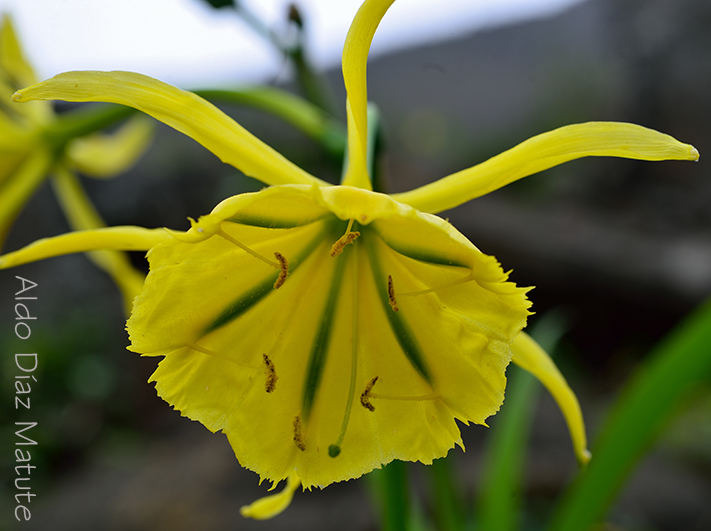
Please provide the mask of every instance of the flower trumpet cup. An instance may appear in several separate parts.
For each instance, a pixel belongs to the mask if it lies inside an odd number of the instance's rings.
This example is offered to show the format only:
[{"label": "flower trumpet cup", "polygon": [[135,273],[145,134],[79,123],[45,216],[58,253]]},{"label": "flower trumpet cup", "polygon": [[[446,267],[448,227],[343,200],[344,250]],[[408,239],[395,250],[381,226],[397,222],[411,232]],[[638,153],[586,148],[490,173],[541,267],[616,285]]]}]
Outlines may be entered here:
[{"label": "flower trumpet cup", "polygon": [[373,33],[392,1],[368,0],[362,5],[348,34],[342,60],[347,93],[348,161],[342,185],[332,186],[303,171],[198,96],[141,75],[123,72],[69,72],[15,93],[14,100],[59,99],[74,101],[109,101],[133,106],[191,136],[228,163],[269,185],[263,190],[227,198],[185,232],[122,227],[72,233],[44,240],[0,258],[1,268],[51,256],[94,249],[147,249],[150,271],[127,325],[133,351],[163,358],[151,379],[162,397],[189,418],[198,420],[211,430],[225,432],[241,464],[275,483],[288,478],[287,489],[243,509],[243,514],[263,519],[284,510],[299,482],[305,489],[355,478],[395,459],[430,463],[462,442],[457,422],[482,424],[499,409],[504,399],[506,367],[512,360],[538,377],[556,398],[568,422],[576,456],[582,464],[589,459],[581,413],[575,396],[547,354],[523,331],[529,312],[528,289],[514,286],[495,258],[485,255],[437,213],[562,162],[586,156],[612,156],[651,160],[698,160],[697,150],[662,133],[625,123],[590,123],[567,126],[530,139],[492,159],[415,190],[391,196],[371,190],[367,158],[366,60]]}]

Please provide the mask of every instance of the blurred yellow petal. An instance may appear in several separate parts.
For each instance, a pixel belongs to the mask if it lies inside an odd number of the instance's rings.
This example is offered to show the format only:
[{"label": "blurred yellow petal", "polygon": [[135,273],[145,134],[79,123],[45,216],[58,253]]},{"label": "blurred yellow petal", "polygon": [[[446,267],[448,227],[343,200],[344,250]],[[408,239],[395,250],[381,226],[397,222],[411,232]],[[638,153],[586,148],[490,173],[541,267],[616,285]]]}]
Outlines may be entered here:
[{"label": "blurred yellow petal", "polygon": [[66,155],[74,167],[86,176],[101,178],[112,177],[131,169],[149,146],[153,138],[154,122],[145,116],[135,116],[112,134],[99,133],[74,139],[67,147]]},{"label": "blurred yellow petal", "polygon": [[165,229],[147,229],[139,227],[125,226],[119,226],[93,230],[77,231],[38,240],[21,249],[0,256],[0,270],[27,263],[61,255],[99,250],[114,250],[135,251],[148,250],[159,244],[174,239]]},{"label": "blurred yellow petal", "polygon": [[347,102],[346,107],[348,123],[348,164],[347,171],[342,184],[368,189],[372,189],[367,167],[367,105],[366,67],[370,47],[374,34],[383,16],[395,0],[366,0],[359,9],[350,28],[343,48],[342,61],[343,76],[347,94]]},{"label": "blurred yellow petal", "polygon": [[514,341],[511,348],[513,355],[512,361],[525,370],[532,374],[547,388],[558,404],[566,420],[571,437],[576,457],[580,465],[584,466],[590,460],[591,455],[587,448],[587,441],[582,414],[577,398],[548,354],[528,335],[522,332]]},{"label": "blurred yellow petal", "polygon": [[[55,172],[55,176],[51,181],[54,187],[55,193],[72,229],[76,231],[103,228],[105,224],[86,195],[75,175],[60,165]],[[89,258],[99,267],[109,274],[122,292],[124,303],[124,308],[126,315],[130,315],[134,298],[139,294],[143,286],[145,275],[133,267],[127,254],[120,251],[93,251],[88,253]]]},{"label": "blurred yellow petal", "polygon": [[288,477],[286,487],[278,494],[269,495],[258,500],[247,506],[240,508],[240,514],[245,517],[261,520],[273,518],[285,510],[291,502],[295,491],[300,484],[300,480],[295,472]]},{"label": "blurred yellow petal", "polygon": [[[529,305],[525,291],[510,283],[496,260],[483,254],[445,221],[396,203],[386,195],[351,187],[320,188],[292,185],[271,188],[227,200],[194,224],[193,232],[203,229],[203,240],[171,240],[149,251],[150,272],[128,324],[132,350],[150,356],[165,356],[152,378],[160,395],[185,415],[227,435],[241,464],[273,482],[283,480],[296,471],[306,488],[354,478],[395,459],[430,462],[462,442],[456,421],[483,423],[502,403],[511,342],[525,324]],[[273,262],[277,254],[288,264],[288,275],[279,286],[280,264]],[[304,214],[290,223],[283,216],[290,204]],[[331,250],[348,233],[354,235],[335,258]]]},{"label": "blurred yellow petal", "polygon": [[[45,178],[53,162],[51,154],[46,150],[42,149],[34,152],[21,161],[20,165],[14,168],[7,169],[15,169],[0,182],[0,248],[10,227],[10,226],[29,198]],[[5,162],[13,159],[8,158]]]},{"label": "blurred yellow petal", "polygon": [[32,67],[25,57],[10,16],[4,13],[0,29],[0,70],[8,77],[20,84],[20,86],[25,86],[36,82],[36,77]]},{"label": "blurred yellow petal", "polygon": [[113,72],[67,72],[19,91],[12,98],[17,102],[52,99],[79,102],[96,101],[117,103],[133,107],[144,112],[184,133],[203,145],[225,162],[234,166],[249,176],[268,184],[326,184],[295,165],[246,130],[210,103],[194,94],[141,74],[117,71]]},{"label": "blurred yellow petal", "polygon": [[[16,89],[36,83],[36,77],[32,67],[25,57],[11,18],[8,14],[4,14],[0,26],[0,99],[5,103]],[[38,124],[43,120],[51,119],[51,109],[46,103],[31,105],[21,109],[17,106],[13,106],[12,112],[29,118]],[[7,112],[7,107],[3,106]]]},{"label": "blurred yellow petal", "polygon": [[485,162],[411,191],[392,195],[394,199],[423,211],[436,213],[455,207],[477,197],[484,195],[517,180],[571,160],[588,156],[607,156],[654,161],[665,160],[698,160],[700,154],[693,146],[681,143],[668,135],[634,124],[610,122],[591,122],[567,126],[533,137]]}]

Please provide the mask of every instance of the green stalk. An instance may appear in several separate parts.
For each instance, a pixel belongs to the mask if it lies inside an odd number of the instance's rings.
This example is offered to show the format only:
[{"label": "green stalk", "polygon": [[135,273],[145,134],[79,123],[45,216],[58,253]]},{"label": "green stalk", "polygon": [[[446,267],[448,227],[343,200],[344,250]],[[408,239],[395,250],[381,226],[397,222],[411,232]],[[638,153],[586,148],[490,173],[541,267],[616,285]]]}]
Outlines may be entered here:
[{"label": "green stalk", "polygon": [[[478,512],[478,531],[513,531],[521,528],[522,492],[525,453],[532,423],[533,410],[540,387],[536,378],[529,373],[515,366],[510,366],[507,375],[509,379],[506,394],[506,398],[501,410],[492,421],[492,432],[477,506]],[[553,310],[541,317],[531,332],[532,337],[548,352],[552,352],[566,329],[564,316]]]},{"label": "green stalk", "polygon": [[346,142],[346,134],[345,127],[337,120],[316,106],[301,98],[283,90],[272,87],[262,86],[260,87],[248,87],[232,90],[199,90],[194,92],[202,97],[211,101],[222,101],[247,106],[265,111],[286,121],[322,145],[330,155],[339,160],[343,158]]},{"label": "green stalk", "polygon": [[379,470],[373,471],[368,477],[380,503],[382,531],[409,531],[410,527],[410,512],[409,489],[407,477],[407,463],[396,460]]},{"label": "green stalk", "polygon": [[686,398],[711,375],[711,299],[685,319],[678,328],[666,336],[653,350],[647,363],[639,369],[615,404],[592,451],[593,458],[584,473],[567,493],[552,521],[550,531],[579,531],[591,529],[593,524],[602,520],[623,484],[639,460],[651,446],[657,436]]},{"label": "green stalk", "polygon": [[59,114],[54,122],[45,128],[44,133],[53,145],[61,147],[71,139],[96,132],[125,119],[135,112],[135,109],[126,106],[113,104],[103,104],[99,105],[83,105],[73,110]]},{"label": "green stalk", "polygon": [[448,457],[434,460],[429,470],[431,477],[431,483],[434,494],[434,513],[437,524],[436,528],[441,531],[459,531],[463,529],[464,521],[462,502],[457,482],[453,474],[451,465],[454,455],[450,454]]}]

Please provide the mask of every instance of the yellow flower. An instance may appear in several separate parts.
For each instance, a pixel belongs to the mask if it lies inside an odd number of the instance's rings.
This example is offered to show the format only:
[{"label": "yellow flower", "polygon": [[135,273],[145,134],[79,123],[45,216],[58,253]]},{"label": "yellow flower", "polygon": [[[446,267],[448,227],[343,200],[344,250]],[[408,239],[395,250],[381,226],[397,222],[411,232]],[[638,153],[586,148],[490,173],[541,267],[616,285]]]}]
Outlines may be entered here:
[{"label": "yellow flower", "polygon": [[[58,200],[72,228],[76,230],[103,227],[103,222],[84,192],[73,170],[78,170],[91,177],[102,178],[113,176],[131,167],[146,148],[152,135],[152,125],[149,119],[139,116],[131,120],[113,135],[77,133],[77,137],[68,129],[68,125],[76,127],[83,124],[60,119],[53,111],[50,103],[39,101],[20,106],[11,104],[11,96],[17,89],[37,82],[33,69],[25,57],[9,16],[4,15],[0,24],[0,248],[13,221],[33,193],[49,175],[53,176],[52,183]],[[143,275],[132,268],[126,256],[121,253],[98,252],[90,254],[90,258],[113,277],[123,292],[128,313],[133,297],[139,293],[143,282]]]},{"label": "yellow flower", "polygon": [[346,38],[342,68],[347,91],[348,161],[342,185],[333,187],[295,166],[203,99],[143,75],[121,72],[69,72],[18,92],[14,100],[108,101],[133,106],[191,136],[228,163],[269,185],[261,191],[227,198],[185,232],[124,227],[73,233],[41,241],[0,258],[1,268],[51,256],[94,249],[147,249],[151,270],[127,324],[132,350],[144,355],[165,357],[151,378],[162,397],[187,416],[227,435],[241,464],[275,483],[288,478],[286,490],[243,509],[245,515],[263,519],[284,510],[300,482],[306,489],[355,478],[395,459],[432,463],[462,441],[456,420],[481,424],[498,411],[504,397],[506,367],[512,360],[538,377],[555,396],[569,424],[575,452],[581,464],[589,459],[578,401],[547,354],[522,331],[530,311],[525,289],[514,286],[494,257],[486,256],[437,213],[562,162],[586,156],[609,156],[653,160],[672,159],[697,160],[697,150],[666,135],[628,123],[590,123],[567,126],[532,138],[488,161],[412,191],[389,196],[370,189],[365,65],[373,34],[393,0],[365,0]]}]

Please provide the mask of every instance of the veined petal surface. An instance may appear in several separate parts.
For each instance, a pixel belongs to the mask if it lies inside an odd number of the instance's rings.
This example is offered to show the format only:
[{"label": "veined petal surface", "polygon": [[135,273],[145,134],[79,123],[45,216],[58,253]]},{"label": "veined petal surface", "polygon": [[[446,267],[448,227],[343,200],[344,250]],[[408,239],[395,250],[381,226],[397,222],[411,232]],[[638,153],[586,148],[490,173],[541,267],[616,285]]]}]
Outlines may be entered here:
[{"label": "veined petal surface", "polygon": [[[228,200],[191,228],[205,238],[168,241],[149,251],[150,272],[128,325],[132,351],[165,357],[151,378],[161,396],[188,417],[202,422],[211,430],[226,433],[241,464],[273,482],[297,473],[306,488],[354,478],[394,459],[431,462],[461,441],[456,421],[482,423],[497,411],[503,399],[510,344],[525,324],[529,305],[524,290],[511,284],[497,262],[476,249],[444,221],[395,202],[384,195],[349,187],[280,186]],[[306,213],[300,220],[256,220],[293,202]],[[273,288],[280,271],[257,256],[272,258],[277,252],[288,261],[288,277],[278,289]],[[349,222],[361,234],[337,256],[331,256],[332,245],[346,233]]]},{"label": "veined petal surface", "polygon": [[246,174],[268,184],[313,184],[326,185],[326,183],[312,176],[285,158],[268,145],[258,139],[213,105],[196,95],[144,75],[128,72],[95,72],[88,71],[62,73],[52,78],[18,91],[12,98],[18,102],[53,99],[78,102],[98,101],[116,103],[133,107],[146,113],[189,136],[210,150],[223,161],[236,167]]},{"label": "veined petal surface", "polygon": [[610,122],[590,122],[565,126],[533,137],[512,148],[482,163],[411,191],[392,195],[394,199],[423,211],[437,213],[457,206],[477,197],[487,194],[514,181],[574,159],[590,156],[607,156],[654,161],[665,160],[698,160],[700,154],[693,146],[681,143],[668,135],[634,124]]}]

